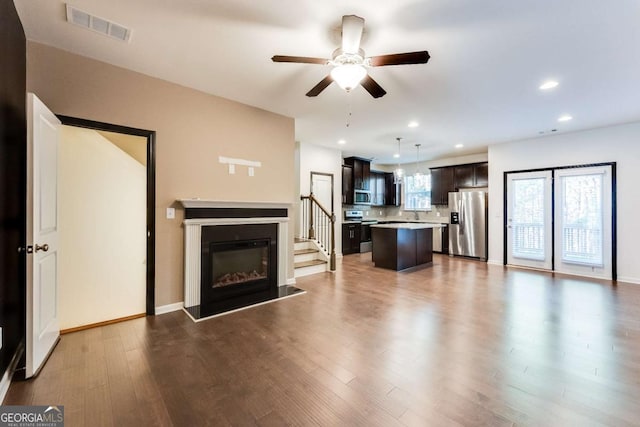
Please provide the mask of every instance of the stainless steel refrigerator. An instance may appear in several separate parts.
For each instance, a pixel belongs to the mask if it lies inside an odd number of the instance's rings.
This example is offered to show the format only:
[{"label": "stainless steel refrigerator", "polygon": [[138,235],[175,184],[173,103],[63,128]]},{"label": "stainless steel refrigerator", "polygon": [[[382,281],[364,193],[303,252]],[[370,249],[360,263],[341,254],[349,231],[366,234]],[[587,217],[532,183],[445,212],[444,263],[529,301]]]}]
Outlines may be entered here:
[{"label": "stainless steel refrigerator", "polygon": [[449,254],[478,258],[482,260],[487,260],[487,193],[483,191],[464,191],[462,192],[450,192],[448,195],[450,214],[449,237]]}]

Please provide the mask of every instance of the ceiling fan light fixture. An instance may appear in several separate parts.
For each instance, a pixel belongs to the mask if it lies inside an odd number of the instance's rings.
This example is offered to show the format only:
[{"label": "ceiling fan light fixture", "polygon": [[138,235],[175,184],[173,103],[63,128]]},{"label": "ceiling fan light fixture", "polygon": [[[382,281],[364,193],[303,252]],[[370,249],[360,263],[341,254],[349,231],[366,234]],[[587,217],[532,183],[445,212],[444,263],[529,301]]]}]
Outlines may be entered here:
[{"label": "ceiling fan light fixture", "polygon": [[339,65],[333,68],[330,74],[332,79],[344,90],[348,92],[358,86],[367,73],[365,69],[362,65],[352,64],[342,64],[344,65]]}]

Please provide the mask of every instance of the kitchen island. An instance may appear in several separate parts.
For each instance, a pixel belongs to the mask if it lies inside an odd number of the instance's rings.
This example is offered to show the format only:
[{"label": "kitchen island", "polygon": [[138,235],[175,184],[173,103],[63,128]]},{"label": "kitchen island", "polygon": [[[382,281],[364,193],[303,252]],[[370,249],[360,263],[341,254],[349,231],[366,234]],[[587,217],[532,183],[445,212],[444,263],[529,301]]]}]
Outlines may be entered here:
[{"label": "kitchen island", "polygon": [[399,271],[418,266],[432,263],[432,243],[433,228],[443,226],[439,224],[427,223],[407,222],[403,223],[381,224],[371,225],[372,245],[372,260],[375,266]]}]

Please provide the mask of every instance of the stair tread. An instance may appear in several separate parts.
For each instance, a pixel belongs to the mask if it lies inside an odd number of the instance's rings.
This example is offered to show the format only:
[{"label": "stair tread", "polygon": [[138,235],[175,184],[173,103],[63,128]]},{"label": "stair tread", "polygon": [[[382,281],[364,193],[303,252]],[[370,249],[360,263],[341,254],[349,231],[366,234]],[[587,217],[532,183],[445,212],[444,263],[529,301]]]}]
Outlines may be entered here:
[{"label": "stair tread", "polygon": [[307,239],[297,237],[295,238],[294,239],[294,243],[304,243],[310,241]]},{"label": "stair tread", "polygon": [[320,251],[317,249],[310,248],[308,249],[299,249],[294,251],[294,255],[310,254],[314,253],[318,253]]},{"label": "stair tread", "polygon": [[308,261],[300,262],[294,264],[294,268],[299,268],[313,266],[318,265],[325,264],[328,262],[324,260],[320,260],[316,259],[317,260],[312,260]]}]

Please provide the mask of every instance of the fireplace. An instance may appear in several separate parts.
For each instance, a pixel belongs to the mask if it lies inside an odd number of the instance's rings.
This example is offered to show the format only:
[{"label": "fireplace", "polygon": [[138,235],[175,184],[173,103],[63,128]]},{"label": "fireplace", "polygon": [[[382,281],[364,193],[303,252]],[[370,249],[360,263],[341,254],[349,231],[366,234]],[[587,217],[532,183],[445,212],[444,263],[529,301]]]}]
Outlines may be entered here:
[{"label": "fireplace", "polygon": [[226,225],[206,226],[202,227],[201,248],[201,306],[211,307],[235,306],[246,299],[268,297],[277,292],[277,261],[278,233],[277,224],[248,224],[244,225]]},{"label": "fireplace", "polygon": [[183,199],[179,202],[184,206],[185,253],[184,276],[184,310],[196,322],[236,310],[304,293],[301,289],[290,286],[287,274],[290,255],[288,251],[289,204],[262,202],[226,202],[196,199]]}]

